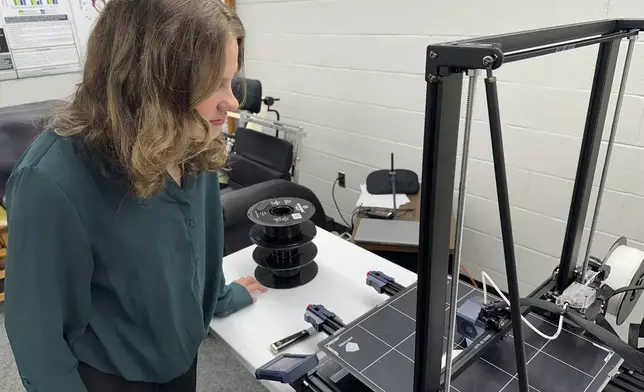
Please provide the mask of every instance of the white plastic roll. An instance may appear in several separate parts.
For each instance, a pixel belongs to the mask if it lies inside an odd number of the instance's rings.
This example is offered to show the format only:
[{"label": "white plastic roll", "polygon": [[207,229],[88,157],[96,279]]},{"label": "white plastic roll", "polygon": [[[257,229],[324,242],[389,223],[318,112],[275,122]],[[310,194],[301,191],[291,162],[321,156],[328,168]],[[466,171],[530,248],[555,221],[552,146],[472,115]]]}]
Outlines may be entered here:
[{"label": "white plastic roll", "polygon": [[[609,265],[611,269],[608,277],[604,283],[609,285],[611,288],[616,289],[628,286],[638,286],[644,284],[644,251],[624,245],[615,248],[607,258],[605,264]],[[619,294],[611,298],[607,305],[607,312],[615,316],[617,325],[621,325],[628,317],[637,303],[643,291],[639,290]]]}]

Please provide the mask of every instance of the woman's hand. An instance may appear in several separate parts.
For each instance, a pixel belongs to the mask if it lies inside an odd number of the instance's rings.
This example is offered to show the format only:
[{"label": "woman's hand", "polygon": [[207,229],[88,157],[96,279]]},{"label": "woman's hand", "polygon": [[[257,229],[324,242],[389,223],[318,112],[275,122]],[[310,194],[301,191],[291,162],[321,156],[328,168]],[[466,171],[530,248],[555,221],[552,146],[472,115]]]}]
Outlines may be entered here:
[{"label": "woman's hand", "polygon": [[[233,281],[241,285],[251,294],[254,292],[265,292],[268,290],[263,286],[253,277],[247,276],[248,277],[243,277]],[[258,300],[253,296],[253,304]]]}]

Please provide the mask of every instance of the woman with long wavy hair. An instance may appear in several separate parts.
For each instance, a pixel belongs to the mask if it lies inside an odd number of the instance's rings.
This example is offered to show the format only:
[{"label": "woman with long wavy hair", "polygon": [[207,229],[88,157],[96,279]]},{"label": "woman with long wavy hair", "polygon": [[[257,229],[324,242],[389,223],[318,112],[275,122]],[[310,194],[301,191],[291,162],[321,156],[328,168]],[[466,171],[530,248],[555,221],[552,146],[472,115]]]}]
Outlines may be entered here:
[{"label": "woman with long wavy hair", "polygon": [[23,383],[28,391],[47,392],[152,391],[195,391],[197,353],[212,316],[226,316],[254,302],[252,292],[266,291],[250,276],[226,285],[222,271],[223,225],[217,170],[225,167],[227,156],[220,134],[227,112],[238,107],[230,84],[243,63],[244,28],[236,15],[219,0],[110,0],[101,13],[89,39],[87,57],[82,80],[69,104],[54,117],[50,128],[38,137],[17,164],[8,183],[9,248],[6,276],[6,329]]}]

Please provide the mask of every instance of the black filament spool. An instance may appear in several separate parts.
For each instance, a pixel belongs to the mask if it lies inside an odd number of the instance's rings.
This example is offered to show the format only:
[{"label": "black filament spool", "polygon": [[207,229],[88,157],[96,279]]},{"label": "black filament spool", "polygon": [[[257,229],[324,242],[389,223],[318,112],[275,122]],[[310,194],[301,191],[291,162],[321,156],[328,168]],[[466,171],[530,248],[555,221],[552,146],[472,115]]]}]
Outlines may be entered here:
[{"label": "black filament spool", "polygon": [[302,234],[302,228],[301,224],[297,224],[292,226],[281,227],[263,226],[263,232],[266,237],[272,239],[280,240],[281,239],[289,239],[297,237]]},{"label": "black filament spool", "polygon": [[262,226],[257,224],[252,227],[250,233],[251,242],[263,248],[280,249],[284,250],[299,247],[312,241],[316,235],[317,231],[315,225],[309,221],[305,221],[297,225],[280,228]]},{"label": "black filament spool", "polygon": [[298,273],[291,276],[281,276],[269,269],[258,266],[255,271],[255,277],[263,286],[275,289],[288,289],[305,285],[314,279],[318,272],[318,265],[314,262],[305,268],[301,269]]},{"label": "black filament spool", "polygon": [[284,228],[300,224],[305,221],[309,221],[315,212],[315,208],[310,202],[297,198],[284,197],[266,200],[257,203],[249,209],[247,215],[251,221],[263,227]]},{"label": "black filament spool", "polygon": [[287,276],[291,275],[299,269],[306,267],[309,264],[315,262],[313,260],[317,254],[317,247],[311,242],[301,247],[288,250],[276,250],[258,247],[253,251],[253,258],[259,266],[272,270],[282,276]]},{"label": "black filament spool", "polygon": [[284,289],[297,287],[309,282],[317,275],[318,267],[314,260],[317,254],[317,248],[312,242],[316,234],[316,226],[308,220],[313,216],[315,209],[312,204],[302,199],[286,197],[266,200],[258,203],[251,207],[248,212],[249,219],[255,223],[250,232],[250,238],[257,246],[253,253],[253,258],[258,265],[255,272],[255,277],[260,283],[269,288]]}]

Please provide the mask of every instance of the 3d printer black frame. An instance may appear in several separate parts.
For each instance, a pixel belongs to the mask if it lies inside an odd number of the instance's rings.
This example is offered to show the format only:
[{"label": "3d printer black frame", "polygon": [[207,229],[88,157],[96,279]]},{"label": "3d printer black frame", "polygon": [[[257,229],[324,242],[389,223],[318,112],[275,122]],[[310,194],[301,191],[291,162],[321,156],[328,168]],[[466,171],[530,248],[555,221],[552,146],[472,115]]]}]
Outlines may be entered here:
[{"label": "3d printer black frame", "polygon": [[[644,28],[644,20],[615,19],[561,26],[431,45],[427,47],[425,76],[427,84],[422,171],[418,272],[418,288],[414,382],[414,392],[441,392],[444,380],[441,362],[444,330],[449,251],[449,237],[451,221],[463,77],[468,69],[498,69],[502,64],[591,45],[600,44],[585,125],[561,257],[556,277],[545,282],[529,296],[537,299],[547,292],[561,292],[576,278],[575,270],[594,177],[618,54],[620,40],[636,35]],[[508,326],[500,332],[489,331],[456,358],[452,366],[453,375],[457,375],[482,354],[483,350],[503,337],[512,326]],[[500,220],[510,222],[507,189],[500,199],[505,206],[500,206]],[[501,175],[505,178],[504,166]],[[504,246],[508,245],[504,235]]]}]

